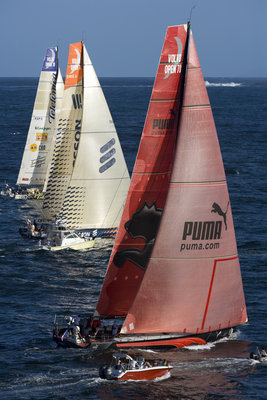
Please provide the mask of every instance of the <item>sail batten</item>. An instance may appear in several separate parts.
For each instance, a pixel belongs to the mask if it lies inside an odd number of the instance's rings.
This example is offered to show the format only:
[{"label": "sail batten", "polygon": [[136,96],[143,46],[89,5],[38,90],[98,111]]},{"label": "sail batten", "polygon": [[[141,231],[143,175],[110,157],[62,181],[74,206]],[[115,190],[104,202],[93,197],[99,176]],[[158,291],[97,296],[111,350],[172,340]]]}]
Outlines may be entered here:
[{"label": "sail batten", "polygon": [[[232,253],[234,254],[229,254],[221,256],[222,257],[218,256],[217,258],[218,260],[223,259],[229,259],[238,257],[238,254],[236,253]],[[204,260],[202,259],[211,260],[215,260],[213,259],[215,258],[206,256],[204,257],[192,257],[189,259],[194,260]],[[165,260],[163,259],[168,258],[170,260],[175,260],[178,258],[174,257],[158,257],[154,256],[154,259],[161,260]],[[188,260],[188,257],[184,258],[181,257],[180,260]]]},{"label": "sail batten", "polygon": [[190,182],[189,181],[185,182],[177,182],[173,181],[170,183],[170,187],[186,186],[192,186],[217,185],[224,185],[226,184],[226,180],[217,180],[219,181],[214,181],[192,182],[194,181]]}]

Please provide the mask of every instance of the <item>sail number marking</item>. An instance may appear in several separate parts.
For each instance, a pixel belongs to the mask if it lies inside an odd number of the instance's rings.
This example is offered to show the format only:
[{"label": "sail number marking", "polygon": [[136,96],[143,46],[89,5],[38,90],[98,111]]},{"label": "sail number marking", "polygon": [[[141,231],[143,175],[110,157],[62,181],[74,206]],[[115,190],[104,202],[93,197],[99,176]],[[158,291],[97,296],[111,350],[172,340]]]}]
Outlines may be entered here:
[{"label": "sail number marking", "polygon": [[78,151],[80,139],[81,133],[81,120],[76,120],[75,130],[74,143],[73,161],[73,167],[74,167]]}]

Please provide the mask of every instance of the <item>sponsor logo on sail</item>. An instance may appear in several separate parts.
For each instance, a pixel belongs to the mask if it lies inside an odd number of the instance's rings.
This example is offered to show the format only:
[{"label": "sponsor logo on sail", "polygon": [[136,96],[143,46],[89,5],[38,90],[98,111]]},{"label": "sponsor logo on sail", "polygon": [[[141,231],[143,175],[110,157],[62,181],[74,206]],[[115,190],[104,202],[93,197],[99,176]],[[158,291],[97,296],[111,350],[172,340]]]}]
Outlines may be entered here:
[{"label": "sponsor logo on sail", "polygon": [[75,128],[74,144],[73,161],[73,167],[74,167],[78,151],[80,139],[81,133],[81,120],[76,120],[75,123],[76,123]]},{"label": "sponsor logo on sail", "polygon": [[35,128],[35,130],[39,131],[43,131],[43,132],[51,130],[51,128],[49,127],[43,127],[36,125]]},{"label": "sponsor logo on sail", "polygon": [[162,214],[162,209],[158,208],[155,200],[151,205],[145,201],[139,210],[133,213],[130,220],[127,221],[124,226],[126,230],[133,239],[142,238],[145,240],[145,244],[142,249],[135,247],[133,243],[129,248],[125,248],[116,252],[113,259],[113,263],[119,268],[123,267],[127,261],[129,261],[139,267],[140,269],[145,270],[147,266],[153,247],[160,222]]},{"label": "sponsor logo on sail", "polygon": [[82,98],[81,94],[73,94],[72,97],[73,104],[75,109],[79,109],[82,108]]},{"label": "sponsor logo on sail", "polygon": [[50,95],[49,113],[48,118],[49,123],[53,123],[51,122],[55,119],[56,109],[56,86],[57,74],[53,73],[52,89]]},{"label": "sponsor logo on sail", "polygon": [[177,43],[177,54],[168,54],[168,63],[166,64],[164,69],[165,75],[164,79],[166,79],[172,74],[180,74],[181,72],[182,65],[181,63],[183,47],[181,40],[177,37],[174,37]]},{"label": "sponsor logo on sail", "polygon": [[183,241],[180,248],[180,251],[187,250],[205,250],[218,249],[220,246],[220,242],[218,242],[222,236],[222,231],[223,225],[226,232],[227,230],[227,218],[226,218],[229,205],[229,202],[228,202],[225,213],[222,209],[219,204],[214,202],[212,205],[211,213],[217,213],[223,220],[193,221],[188,221],[184,222],[184,226],[183,230],[182,241]]},{"label": "sponsor logo on sail", "polygon": [[34,168],[39,168],[45,163],[46,157],[44,156],[42,157],[38,157],[37,159],[31,160],[31,167]]},{"label": "sponsor logo on sail", "polygon": [[46,145],[42,144],[39,145],[39,150],[41,151],[45,151],[46,149]]},{"label": "sponsor logo on sail", "polygon": [[56,69],[56,52],[54,48],[50,48],[46,50],[48,51],[47,52],[44,61],[43,66],[43,70],[51,71]]},{"label": "sponsor logo on sail", "polygon": [[39,141],[47,141],[48,137],[48,133],[36,133],[36,140]]},{"label": "sponsor logo on sail", "polygon": [[33,152],[37,151],[37,145],[38,144],[34,143],[30,145],[30,150]]},{"label": "sponsor logo on sail", "polygon": [[116,150],[113,146],[115,145],[115,139],[113,138],[110,140],[104,145],[100,148],[100,153],[102,154],[99,160],[102,165],[100,166],[99,171],[101,173],[105,172],[107,170],[111,167],[116,163],[116,161],[115,157],[113,157],[116,152]]},{"label": "sponsor logo on sail", "polygon": [[151,135],[158,135],[171,134],[174,127],[175,121],[175,114],[173,110],[171,109],[169,112],[170,117],[162,119],[158,118],[153,119]]},{"label": "sponsor logo on sail", "polygon": [[71,67],[70,74],[72,74],[79,69],[80,62],[81,56],[80,51],[79,53],[78,49],[74,49],[74,50],[76,53],[77,57],[72,59],[72,63]]}]

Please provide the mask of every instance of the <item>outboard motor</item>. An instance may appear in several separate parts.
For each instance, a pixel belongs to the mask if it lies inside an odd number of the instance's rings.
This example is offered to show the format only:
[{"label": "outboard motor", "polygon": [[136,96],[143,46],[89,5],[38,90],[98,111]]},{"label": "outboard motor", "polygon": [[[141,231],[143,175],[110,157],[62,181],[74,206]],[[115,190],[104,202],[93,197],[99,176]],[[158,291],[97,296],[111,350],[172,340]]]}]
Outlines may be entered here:
[{"label": "outboard motor", "polygon": [[103,365],[105,366],[101,366],[99,369],[99,377],[102,379],[106,379],[105,372],[105,371],[108,367],[108,365]]},{"label": "outboard motor", "polygon": [[113,373],[112,368],[113,367],[109,366],[105,369],[105,375],[106,379],[110,380],[114,377],[112,377]]}]

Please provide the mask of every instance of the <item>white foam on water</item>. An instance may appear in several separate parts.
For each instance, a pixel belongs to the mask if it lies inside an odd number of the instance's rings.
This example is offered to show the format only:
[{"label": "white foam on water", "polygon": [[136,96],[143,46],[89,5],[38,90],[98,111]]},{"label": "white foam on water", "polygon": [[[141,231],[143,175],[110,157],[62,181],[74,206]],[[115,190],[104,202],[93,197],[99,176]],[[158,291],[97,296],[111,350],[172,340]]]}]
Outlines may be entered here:
[{"label": "white foam on water", "polygon": [[206,88],[207,87],[239,87],[243,85],[241,83],[233,82],[227,82],[223,83],[223,82],[218,83],[214,82],[205,81]]},{"label": "white foam on water", "polygon": [[140,348],[141,351],[144,352],[156,354],[158,354],[158,352],[154,350],[150,349],[144,349]]},{"label": "white foam on water", "polygon": [[207,358],[201,361],[183,362],[173,364],[175,370],[182,371],[194,371],[198,370],[204,373],[208,371],[220,371],[224,373],[235,373],[241,370],[247,369],[255,364],[255,360],[251,360],[248,358]]},{"label": "white foam on water", "polygon": [[183,347],[185,349],[191,350],[192,351],[209,350],[214,347],[215,347],[216,343],[217,342],[212,342],[202,345],[191,345]]},{"label": "white foam on water", "polygon": [[169,370],[167,373],[162,376],[158,378],[154,379],[154,382],[156,382],[160,381],[165,380],[171,377],[171,373]]}]

